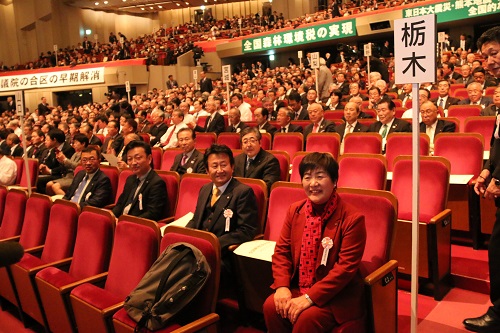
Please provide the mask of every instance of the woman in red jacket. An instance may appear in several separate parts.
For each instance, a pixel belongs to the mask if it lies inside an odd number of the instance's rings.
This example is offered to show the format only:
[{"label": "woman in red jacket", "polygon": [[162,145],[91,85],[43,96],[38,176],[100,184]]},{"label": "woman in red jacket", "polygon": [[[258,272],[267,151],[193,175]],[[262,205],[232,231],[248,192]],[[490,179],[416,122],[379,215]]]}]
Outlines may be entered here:
[{"label": "woman in red jacket", "polygon": [[364,250],[366,239],[366,233],[363,216],[357,213],[353,207],[343,202],[336,192],[336,185],[338,178],[338,164],[329,153],[311,153],[304,158],[299,167],[304,190],[308,198],[291,205],[273,255],[272,264],[274,282],[272,287],[276,292],[266,300],[263,311],[269,333],[296,332],[328,332],[334,327],[347,321],[363,317],[364,313],[363,282],[358,270]]}]

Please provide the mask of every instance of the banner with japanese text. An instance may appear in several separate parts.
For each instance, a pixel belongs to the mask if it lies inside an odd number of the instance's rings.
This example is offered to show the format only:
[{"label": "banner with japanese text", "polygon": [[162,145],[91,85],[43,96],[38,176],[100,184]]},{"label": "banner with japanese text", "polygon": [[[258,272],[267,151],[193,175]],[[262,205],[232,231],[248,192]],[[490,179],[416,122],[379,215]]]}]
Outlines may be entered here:
[{"label": "banner with japanese text", "polygon": [[255,38],[244,39],[242,42],[242,52],[245,53],[268,50],[302,44],[312,43],[347,37],[356,36],[356,30],[355,19],[350,19],[341,21],[304,28],[295,29],[291,31],[282,32],[273,34],[266,35]]},{"label": "banner with japanese text", "polygon": [[99,68],[77,69],[63,71],[40,73],[27,74],[23,75],[0,76],[0,92],[4,91],[21,90],[58,87],[62,86],[95,84],[104,82],[104,67]]},{"label": "banner with japanese text", "polygon": [[500,12],[500,0],[451,0],[446,2],[436,3],[430,5],[415,7],[403,10],[403,18],[407,18],[431,14],[437,14],[437,23],[449,22],[498,13]]}]

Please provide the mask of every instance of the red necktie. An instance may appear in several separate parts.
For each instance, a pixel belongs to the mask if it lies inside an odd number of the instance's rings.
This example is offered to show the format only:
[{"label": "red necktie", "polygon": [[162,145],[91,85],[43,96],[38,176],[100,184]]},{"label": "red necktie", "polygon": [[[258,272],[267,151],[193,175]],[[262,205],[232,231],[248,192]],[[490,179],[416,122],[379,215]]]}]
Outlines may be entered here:
[{"label": "red necktie", "polygon": [[165,141],[165,145],[169,145],[168,144],[172,136],[175,131],[176,127],[176,126],[175,124],[173,129],[167,138],[166,143]]},{"label": "red necktie", "polygon": [[313,133],[317,133],[317,131],[319,126],[316,122],[316,124],[314,124],[313,129]]}]

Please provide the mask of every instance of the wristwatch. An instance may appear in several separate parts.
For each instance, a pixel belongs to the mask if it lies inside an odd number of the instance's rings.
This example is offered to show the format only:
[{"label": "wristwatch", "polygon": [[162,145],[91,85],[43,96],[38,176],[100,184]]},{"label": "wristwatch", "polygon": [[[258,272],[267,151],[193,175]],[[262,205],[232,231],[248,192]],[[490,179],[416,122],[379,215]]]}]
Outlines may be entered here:
[{"label": "wristwatch", "polygon": [[494,179],[494,182],[496,186],[500,186],[500,180],[496,179]]}]

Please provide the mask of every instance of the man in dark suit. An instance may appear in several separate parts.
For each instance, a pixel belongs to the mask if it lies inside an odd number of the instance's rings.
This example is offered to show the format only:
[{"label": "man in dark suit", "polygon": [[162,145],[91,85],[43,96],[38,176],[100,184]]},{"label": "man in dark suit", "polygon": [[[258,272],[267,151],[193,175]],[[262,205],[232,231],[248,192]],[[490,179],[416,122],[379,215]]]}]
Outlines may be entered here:
[{"label": "man in dark suit", "polygon": [[79,130],[80,133],[85,135],[89,140],[89,145],[93,145],[102,146],[102,142],[101,141],[97,136],[93,135],[93,131],[91,126],[87,123],[83,125],[82,125]]},{"label": "man in dark suit", "polygon": [[178,84],[176,80],[173,79],[173,75],[169,75],[166,84],[167,89],[171,89],[178,88]]},{"label": "man in dark suit", "polygon": [[233,178],[233,173],[235,161],[231,150],[226,145],[213,145],[204,153],[204,163],[212,182],[203,186],[200,191],[193,218],[185,227],[211,232],[218,237],[221,249],[222,264],[221,269],[221,279],[225,282],[231,282],[231,253],[228,249],[230,245],[243,243],[252,240],[256,232],[258,224],[258,214],[255,194],[250,187]]},{"label": "man in dark suit", "polygon": [[38,159],[39,163],[41,163],[46,149],[44,142],[45,140],[45,136],[41,130],[35,130],[32,132],[31,139],[31,146],[27,148],[26,153],[29,159],[30,158],[34,158]]},{"label": "man in dark suit", "polygon": [[10,133],[7,137],[6,141],[7,145],[9,148],[10,152],[10,156],[15,157],[22,157],[24,152],[23,149],[20,144],[20,140],[18,136],[14,133]]},{"label": "man in dark suit", "polygon": [[486,72],[484,68],[482,67],[476,67],[472,72],[473,77],[475,82],[481,83],[483,90],[489,87],[495,86],[497,85],[496,81],[487,79],[486,76]]},{"label": "man in dark suit", "polygon": [[127,156],[127,163],[133,174],[128,177],[125,184],[124,189],[112,211],[116,217],[126,214],[157,221],[164,217],[163,214],[168,201],[166,186],[163,180],[151,167],[152,158],[151,151],[151,146],[143,141],[132,141],[126,146],[125,156]]},{"label": "man in dark suit", "polygon": [[230,125],[226,127],[225,132],[227,132],[240,133],[240,131],[249,126],[240,120],[241,116],[241,113],[239,109],[235,107],[234,107],[229,110],[228,115],[228,119],[230,123]]},{"label": "man in dark suit", "polygon": [[294,113],[294,118],[293,116],[292,120],[308,120],[309,116],[307,110],[302,104],[302,99],[299,93],[295,92],[291,92],[293,93],[290,93],[289,100],[288,104]]},{"label": "man in dark suit", "polygon": [[42,162],[39,166],[39,175],[37,183],[37,192],[44,194],[45,192],[46,185],[49,181],[60,178],[66,173],[66,167],[56,159],[57,152],[62,152],[69,160],[76,151],[65,141],[65,136],[64,132],[58,129],[52,129],[47,133],[45,140],[45,145],[47,149],[44,156],[42,158]]},{"label": "man in dark suit", "polygon": [[236,156],[234,166],[234,176],[241,177],[259,179],[263,180],[266,184],[269,191],[274,183],[280,179],[280,167],[279,162],[276,157],[262,149],[260,144],[261,134],[257,128],[253,127],[247,127],[240,134],[243,153]]},{"label": "man in dark suit", "polygon": [[192,129],[188,128],[184,128],[178,131],[177,136],[179,146],[183,151],[183,152],[175,156],[174,161],[170,170],[171,171],[176,171],[181,176],[187,173],[193,173],[206,174],[206,169],[203,160],[203,155],[199,151],[195,149],[196,139],[196,133]]},{"label": "man in dark suit", "polygon": [[224,117],[218,112],[214,101],[207,101],[205,105],[206,111],[210,113],[210,116],[206,118],[206,121],[204,127],[199,126],[194,122],[192,122],[190,127],[194,128],[195,131],[200,132],[215,132],[217,135],[224,131],[225,125]]},{"label": "man in dark suit", "polygon": [[13,112],[12,113],[16,111],[16,104],[13,99],[13,98],[9,96],[8,98],[7,96],[7,111]]},{"label": "man in dark suit", "polygon": [[290,108],[286,107],[281,107],[278,111],[277,117],[277,121],[280,126],[280,128],[277,132],[283,133],[287,133],[296,132],[300,133],[304,132],[302,127],[297,125],[291,124],[291,120],[294,115],[294,113]]},{"label": "man in dark suit", "polygon": [[44,115],[44,116],[50,113],[51,111],[49,107],[45,96],[41,98],[41,102],[38,106],[38,115]]},{"label": "man in dark suit", "polygon": [[358,97],[361,98],[362,101],[367,101],[369,97],[360,93],[360,86],[358,82],[353,82],[349,84],[349,95],[342,100],[345,102],[351,101],[349,100],[354,97]]},{"label": "man in dark suit", "polygon": [[454,82],[464,84],[464,87],[467,87],[470,83],[474,82],[474,78],[471,73],[472,73],[472,70],[470,65],[469,64],[465,64],[461,66],[461,76]]},{"label": "man in dark suit", "polygon": [[[489,158],[477,179],[474,189],[477,194],[487,199],[494,200],[497,208],[496,215],[496,219],[488,246],[490,289],[490,300],[492,304],[484,315],[474,318],[468,318],[463,321],[464,326],[471,331],[482,332],[500,332],[500,267],[497,260],[500,256],[500,150],[499,124],[497,122],[492,130],[491,142],[491,146]],[[490,72],[498,79],[500,76],[500,26],[496,26],[484,32],[478,41],[478,48],[483,56]]]},{"label": "man in dark suit", "polygon": [[108,130],[108,135],[105,139],[100,151],[116,155],[122,150],[123,146],[123,136],[119,132],[119,124],[115,121],[109,121],[107,126]]},{"label": "man in dark suit", "polygon": [[468,98],[466,98],[462,100],[457,104],[460,105],[480,105],[484,108],[490,105],[492,102],[491,98],[483,96],[483,89],[481,83],[477,82],[472,82],[467,88]]},{"label": "man in dark suit", "polygon": [[455,72],[454,69],[454,65],[450,62],[446,62],[442,64],[443,75],[443,79],[445,79],[452,83],[455,83],[461,76],[461,75]]},{"label": "man in dark suit", "polygon": [[201,71],[200,74],[200,79],[201,77],[200,84],[200,90],[202,93],[205,92],[211,93],[213,89],[212,81],[211,79],[206,77],[206,73],[203,71]]},{"label": "man in dark suit", "polygon": [[434,139],[436,135],[443,132],[447,132],[454,133],[456,129],[455,123],[448,121],[443,120],[438,118],[438,111],[436,105],[430,101],[425,101],[420,107],[420,113],[422,118],[422,122],[420,124],[420,132],[425,133],[429,136],[430,140],[430,153],[433,154],[434,148]]},{"label": "man in dark suit", "polygon": [[496,116],[499,114],[500,110],[500,87],[497,87],[494,92],[493,99],[493,103],[491,104],[487,107],[482,110],[481,111],[480,115],[483,116]]},{"label": "man in dark suit", "polygon": [[344,108],[344,115],[345,123],[340,124],[335,127],[335,131],[340,134],[341,140],[342,143],[346,134],[351,133],[368,132],[368,126],[362,124],[357,121],[358,117],[360,113],[360,109],[357,103],[351,102],[347,102]]},{"label": "man in dark suit", "polygon": [[153,112],[152,113],[151,115],[153,123],[151,127],[149,132],[150,136],[150,144],[151,146],[155,146],[160,140],[163,135],[167,132],[168,128],[168,127],[164,122],[165,115],[163,111],[158,110]]},{"label": "man in dark suit", "polygon": [[92,206],[101,208],[113,201],[111,183],[107,175],[99,169],[101,157],[98,149],[94,147],[88,147],[83,149],[81,156],[81,163],[84,169],[77,173],[73,179],[73,180],[63,199],[78,203],[82,209],[86,206]]},{"label": "man in dark suit", "polygon": [[324,111],[322,105],[318,103],[312,103],[309,107],[308,113],[311,124],[307,125],[304,129],[304,142],[306,141],[307,137],[310,133],[335,132],[335,123],[331,121],[324,119]]},{"label": "man in dark suit", "polygon": [[271,125],[268,120],[269,118],[269,110],[264,108],[256,108],[254,112],[254,117],[257,124],[257,126],[258,130],[262,133],[270,133],[272,138],[277,130],[275,126]]},{"label": "man in dark suit", "polygon": [[411,124],[404,120],[395,118],[395,105],[393,101],[384,99],[376,105],[376,109],[379,121],[372,123],[369,127],[368,132],[375,132],[381,134],[382,138],[382,149],[385,153],[385,145],[387,137],[389,133],[398,132],[411,132]]},{"label": "man in dark suit", "polygon": [[430,101],[434,103],[437,107],[441,107],[444,110],[448,110],[451,105],[456,105],[461,101],[457,98],[456,98],[449,96],[450,85],[449,81],[445,80],[440,80],[438,83],[438,88],[439,96],[435,98],[430,99]]}]

